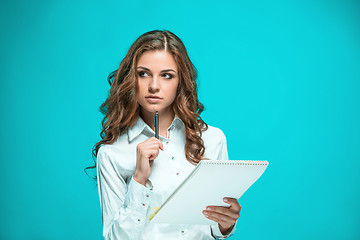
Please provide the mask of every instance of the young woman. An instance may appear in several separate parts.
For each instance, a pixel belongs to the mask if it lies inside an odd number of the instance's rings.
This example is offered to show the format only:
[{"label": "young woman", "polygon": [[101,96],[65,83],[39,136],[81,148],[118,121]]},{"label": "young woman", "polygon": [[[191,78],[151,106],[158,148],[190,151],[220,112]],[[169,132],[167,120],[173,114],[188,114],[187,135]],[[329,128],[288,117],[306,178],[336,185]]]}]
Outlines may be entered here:
[{"label": "young woman", "polygon": [[[214,225],[184,225],[154,224],[148,221],[147,217],[156,211],[167,198],[195,167],[201,160],[212,159],[228,159],[225,135],[220,129],[207,125],[200,116],[204,106],[197,99],[196,70],[189,58],[184,45],[178,37],[169,31],[154,30],[143,34],[133,43],[118,69],[109,75],[108,81],[111,86],[109,96],[99,109],[105,116],[102,122],[101,140],[94,147],[93,152],[97,160],[97,178],[103,225],[103,234],[106,239],[197,239],[225,239],[235,231],[235,224],[240,214],[241,208],[236,199],[223,198],[231,207],[210,206],[203,211],[204,216],[214,221]],[[154,115],[157,111],[159,115],[159,139],[154,137]],[[207,188],[203,191],[216,191],[216,189]]]}]

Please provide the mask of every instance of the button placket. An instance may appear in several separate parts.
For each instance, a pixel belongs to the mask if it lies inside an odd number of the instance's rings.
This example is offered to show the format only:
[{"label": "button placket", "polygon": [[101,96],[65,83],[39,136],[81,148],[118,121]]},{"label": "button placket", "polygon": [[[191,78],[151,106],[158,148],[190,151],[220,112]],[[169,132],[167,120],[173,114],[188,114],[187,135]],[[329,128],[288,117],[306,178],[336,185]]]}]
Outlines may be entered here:
[{"label": "button placket", "polygon": [[144,207],[147,207],[149,204],[148,203],[150,195],[147,193],[146,195],[145,193],[145,199],[144,197],[143,201],[141,205]]}]

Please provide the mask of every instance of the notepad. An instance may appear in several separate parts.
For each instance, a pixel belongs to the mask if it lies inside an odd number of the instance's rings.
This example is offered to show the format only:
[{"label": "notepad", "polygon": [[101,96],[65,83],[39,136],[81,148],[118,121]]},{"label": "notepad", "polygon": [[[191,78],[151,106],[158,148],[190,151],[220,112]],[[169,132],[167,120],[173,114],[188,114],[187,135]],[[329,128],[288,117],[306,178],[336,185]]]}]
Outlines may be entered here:
[{"label": "notepad", "polygon": [[180,224],[198,224],[211,225],[216,223],[205,217],[202,212],[208,205],[223,206],[230,206],[223,201],[223,197],[229,197],[239,199],[250,186],[256,182],[259,177],[263,174],[269,163],[265,160],[202,160],[197,166],[189,175],[169,197],[157,211],[156,213],[151,216],[150,222],[155,223]]}]

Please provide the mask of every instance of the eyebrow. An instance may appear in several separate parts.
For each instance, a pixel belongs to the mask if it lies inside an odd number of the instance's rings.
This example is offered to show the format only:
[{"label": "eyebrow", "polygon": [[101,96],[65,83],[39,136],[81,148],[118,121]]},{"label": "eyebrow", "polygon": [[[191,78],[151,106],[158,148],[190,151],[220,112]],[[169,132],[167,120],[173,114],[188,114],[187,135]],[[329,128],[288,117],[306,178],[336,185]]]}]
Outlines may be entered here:
[{"label": "eyebrow", "polygon": [[[172,71],[176,73],[176,71],[172,69],[163,69],[165,70],[161,70],[161,72],[167,72]],[[136,68],[141,68],[150,72],[151,72],[151,70],[145,67],[140,66]]]}]

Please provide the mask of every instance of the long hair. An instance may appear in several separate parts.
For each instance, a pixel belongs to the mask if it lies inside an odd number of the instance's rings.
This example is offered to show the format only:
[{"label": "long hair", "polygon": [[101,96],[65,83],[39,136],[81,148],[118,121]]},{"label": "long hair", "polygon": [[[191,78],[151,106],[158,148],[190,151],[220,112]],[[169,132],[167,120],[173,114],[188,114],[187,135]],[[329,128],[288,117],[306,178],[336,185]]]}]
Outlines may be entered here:
[{"label": "long hair", "polygon": [[[183,43],[176,35],[169,31],[165,30],[155,30],[144,33],[134,42],[121,62],[119,68],[109,74],[108,81],[111,87],[109,94],[105,102],[101,104],[99,110],[104,116],[102,123],[102,130],[100,134],[101,140],[94,145],[92,151],[95,165],[84,169],[96,168],[96,159],[99,148],[103,144],[113,144],[119,136],[133,126],[139,117],[140,107],[137,100],[136,68],[137,62],[142,53],[146,51],[159,50],[164,50],[170,52],[174,58],[179,70],[179,83],[175,99],[172,105],[174,113],[184,122],[186,134],[185,154],[188,161],[195,165],[204,159],[204,154],[205,150],[204,143],[201,137],[203,131],[208,129],[208,125],[203,121],[200,115],[204,108],[203,104],[199,102],[197,94],[197,83],[196,85],[197,72],[188,55],[185,47]],[[94,180],[98,179],[95,175]]]}]

